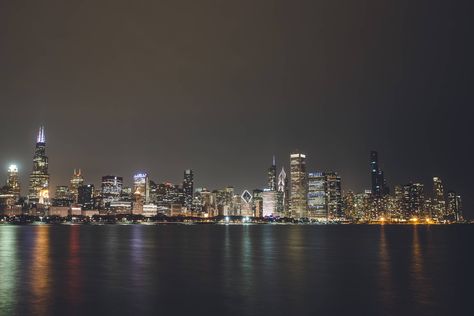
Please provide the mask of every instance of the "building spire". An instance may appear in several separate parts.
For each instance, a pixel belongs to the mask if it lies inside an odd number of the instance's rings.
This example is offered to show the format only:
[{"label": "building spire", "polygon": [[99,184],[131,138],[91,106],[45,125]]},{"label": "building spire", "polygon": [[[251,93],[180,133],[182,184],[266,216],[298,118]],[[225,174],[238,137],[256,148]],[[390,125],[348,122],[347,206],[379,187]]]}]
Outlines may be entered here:
[{"label": "building spire", "polygon": [[275,155],[273,155],[272,166],[276,166],[276,162]]},{"label": "building spire", "polygon": [[37,143],[45,143],[45,139],[44,126],[40,126],[39,129],[37,137]]}]

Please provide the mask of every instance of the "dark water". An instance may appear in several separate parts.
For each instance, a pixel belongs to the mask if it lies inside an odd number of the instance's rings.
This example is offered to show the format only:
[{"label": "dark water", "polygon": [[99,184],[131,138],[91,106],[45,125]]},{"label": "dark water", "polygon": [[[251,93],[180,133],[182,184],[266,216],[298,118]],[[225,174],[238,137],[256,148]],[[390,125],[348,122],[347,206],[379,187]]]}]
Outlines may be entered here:
[{"label": "dark water", "polygon": [[0,230],[0,315],[98,315],[102,314],[123,315],[316,315],[341,314],[374,315],[474,315],[473,258],[474,226],[255,226],[145,226],[141,225],[125,226],[13,226],[1,225]]}]

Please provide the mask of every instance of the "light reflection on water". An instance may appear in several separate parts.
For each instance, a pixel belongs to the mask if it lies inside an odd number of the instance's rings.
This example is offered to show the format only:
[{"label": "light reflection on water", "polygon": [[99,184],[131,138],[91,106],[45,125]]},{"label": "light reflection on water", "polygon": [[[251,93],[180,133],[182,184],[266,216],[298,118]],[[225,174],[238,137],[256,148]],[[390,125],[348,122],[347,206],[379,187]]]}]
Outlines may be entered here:
[{"label": "light reflection on water", "polygon": [[7,315],[12,313],[15,306],[16,286],[17,286],[18,270],[16,254],[17,244],[17,227],[8,226],[0,228],[0,272],[1,276],[0,281],[0,315],[2,311]]},{"label": "light reflection on water", "polygon": [[430,230],[423,226],[276,226],[268,225],[228,226],[103,226],[5,226],[0,226],[0,315],[84,315],[107,314],[121,315],[140,314],[171,314],[188,315],[194,312],[209,315],[288,315],[294,313],[303,315],[359,312],[359,314],[443,314],[452,310],[455,315],[462,315],[473,282],[468,271],[474,264],[473,258],[459,249],[468,248],[474,234],[472,227],[436,227]]},{"label": "light reflection on water", "polygon": [[35,232],[35,237],[32,261],[30,265],[30,271],[32,299],[31,306],[34,315],[46,315],[50,313],[49,309],[50,305],[51,285],[53,283],[50,262],[50,248],[49,239],[50,227],[46,225],[34,226]]}]

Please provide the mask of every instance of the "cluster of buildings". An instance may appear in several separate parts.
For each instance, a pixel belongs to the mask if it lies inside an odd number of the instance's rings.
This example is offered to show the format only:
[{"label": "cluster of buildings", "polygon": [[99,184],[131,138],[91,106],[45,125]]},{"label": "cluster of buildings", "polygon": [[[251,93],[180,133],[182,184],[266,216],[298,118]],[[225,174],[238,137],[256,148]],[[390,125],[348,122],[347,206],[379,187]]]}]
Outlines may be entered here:
[{"label": "cluster of buildings", "polygon": [[357,194],[351,191],[342,191],[341,178],[336,172],[307,171],[305,154],[298,152],[291,153],[289,175],[283,166],[278,170],[274,156],[271,166],[267,169],[267,186],[262,189],[247,190],[237,193],[232,186],[211,191],[206,188],[194,188],[194,172],[189,169],[184,171],[182,183],[178,184],[153,182],[146,173],[142,172],[133,175],[133,185],[129,187],[125,186],[123,177],[116,175],[103,175],[99,188],[90,183],[86,183],[81,169],[74,170],[68,185],[57,186],[52,195],[49,183],[48,163],[44,127],[40,127],[37,138],[33,160],[33,167],[30,176],[27,196],[21,196],[18,166],[13,165],[9,167],[6,185],[0,188],[0,209],[5,215],[64,216],[82,215],[87,216],[103,214],[133,214],[151,217],[159,215],[210,218],[221,216],[229,216],[260,218],[288,218],[305,221],[336,222],[344,221],[359,222],[389,221],[394,222],[419,221],[440,222],[453,222],[462,220],[461,197],[452,191],[445,192],[441,179],[437,177],[433,178],[433,194],[429,197],[425,196],[424,186],[420,183],[411,183],[401,186],[395,186],[393,193],[389,189],[384,174],[379,165],[377,152],[373,151],[370,155],[370,168],[372,189]]}]

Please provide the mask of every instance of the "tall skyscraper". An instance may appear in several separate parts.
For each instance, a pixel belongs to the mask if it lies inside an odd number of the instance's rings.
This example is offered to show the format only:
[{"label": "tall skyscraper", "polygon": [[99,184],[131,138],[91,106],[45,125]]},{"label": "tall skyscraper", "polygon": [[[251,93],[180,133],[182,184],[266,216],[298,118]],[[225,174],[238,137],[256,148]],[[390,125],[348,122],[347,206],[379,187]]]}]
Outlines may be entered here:
[{"label": "tall skyscraper", "polygon": [[406,219],[415,218],[419,219],[425,215],[424,208],[424,185],[420,183],[411,183],[403,186],[403,211]]},{"label": "tall skyscraper", "polygon": [[375,198],[379,198],[385,195],[389,194],[389,189],[387,185],[385,180],[384,173],[379,167],[378,154],[376,151],[371,151],[370,154],[371,179],[372,185],[372,193]]},{"label": "tall skyscraper", "polygon": [[148,175],[145,173],[138,173],[133,176],[134,186],[133,188],[134,196],[137,191],[141,194],[144,203],[148,204],[149,202],[149,195],[150,191],[149,180]]},{"label": "tall skyscraper", "polygon": [[72,199],[74,203],[78,203],[78,190],[79,186],[83,185],[84,181],[84,179],[81,172],[81,169],[77,169],[79,170],[74,169],[73,175],[70,181],[70,185],[69,189],[71,196]]},{"label": "tall skyscraper", "polygon": [[321,220],[328,220],[328,212],[326,198],[326,178],[322,172],[308,173],[308,217],[312,219]]},{"label": "tall skyscraper", "polygon": [[255,189],[254,191],[253,189],[253,216],[258,218],[263,217],[263,191],[259,189]]},{"label": "tall skyscraper", "polygon": [[268,183],[267,188],[271,191],[277,191],[277,171],[276,167],[275,156],[273,156],[272,164],[270,168],[268,170]]},{"label": "tall skyscraper", "polygon": [[432,217],[435,218],[439,219],[443,219],[446,214],[446,202],[444,194],[444,190],[442,182],[440,178],[438,177],[433,177],[433,197],[432,208],[433,212]]},{"label": "tall skyscraper", "polygon": [[102,177],[101,190],[102,188],[101,192],[103,203],[109,203],[113,201],[119,201],[120,199],[121,194],[123,185],[123,179],[124,178],[115,176],[109,175]]},{"label": "tall skyscraper", "polygon": [[18,167],[13,164],[9,166],[8,170],[8,174],[7,183],[6,182],[8,192],[7,193],[12,195],[16,202],[20,197],[20,189],[19,174]]},{"label": "tall skyscraper", "polygon": [[263,216],[266,217],[271,217],[269,216],[275,217],[279,216],[278,212],[277,211],[277,191],[273,191],[268,189],[265,189],[262,194],[263,206]]},{"label": "tall skyscraper", "polygon": [[342,210],[342,196],[341,181],[341,177],[335,172],[328,172],[324,173],[325,178],[326,198],[328,215],[329,219],[335,219],[343,217]]},{"label": "tall skyscraper", "polygon": [[182,189],[183,187],[184,201],[184,205],[187,210],[187,211],[191,211],[193,202],[193,193],[194,187],[193,189],[194,184],[193,171],[190,169],[188,169],[184,171],[184,177],[183,184]]},{"label": "tall skyscraper", "polygon": [[307,187],[306,164],[306,155],[301,153],[292,153],[290,156],[290,173],[291,185],[290,208],[291,216],[297,218],[303,218],[307,217]]},{"label": "tall skyscraper", "polygon": [[459,221],[463,220],[462,211],[461,196],[456,194],[456,192],[452,191],[448,191],[447,196],[447,206],[446,211],[447,219],[452,220]]},{"label": "tall skyscraper", "polygon": [[279,216],[284,217],[288,216],[289,206],[289,197],[288,180],[287,175],[283,167],[278,177],[278,182],[277,205],[277,212]]},{"label": "tall skyscraper", "polygon": [[30,204],[45,204],[49,202],[49,185],[48,162],[48,158],[46,155],[46,142],[44,128],[45,127],[41,126],[38,133],[37,138],[35,149],[35,153],[33,159],[33,169],[30,175],[29,184],[29,190],[28,199]]},{"label": "tall skyscraper", "polygon": [[90,184],[86,185],[82,185],[78,187],[78,196],[77,203],[80,204],[82,209],[85,210],[90,210],[94,208],[94,186],[93,184]]}]

